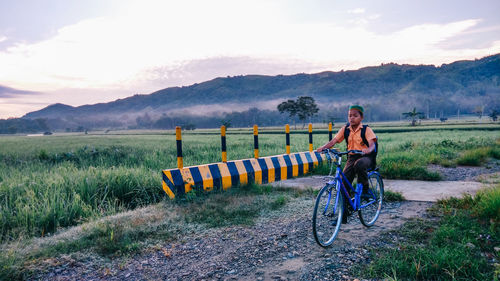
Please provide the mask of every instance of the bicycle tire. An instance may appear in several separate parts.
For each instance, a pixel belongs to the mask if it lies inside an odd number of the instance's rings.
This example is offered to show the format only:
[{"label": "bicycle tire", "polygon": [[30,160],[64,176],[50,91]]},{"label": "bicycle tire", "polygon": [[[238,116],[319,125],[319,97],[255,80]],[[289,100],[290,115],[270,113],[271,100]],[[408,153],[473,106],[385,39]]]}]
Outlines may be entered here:
[{"label": "bicycle tire", "polygon": [[383,202],[384,189],[383,182],[381,176],[376,172],[372,172],[374,173],[369,174],[368,178],[370,189],[369,194],[372,198],[361,202],[361,205],[369,203],[372,199],[374,201],[373,203],[364,207],[361,207],[358,211],[359,220],[364,226],[369,227],[373,226],[375,222],[378,218],[380,214],[382,208]]},{"label": "bicycle tire", "polygon": [[319,192],[317,196],[314,208],[312,221],[313,233],[316,242],[322,247],[327,247],[331,245],[335,239],[340,229],[343,215],[343,197],[340,192],[336,210],[335,205],[337,194],[337,189],[332,185],[326,184]]}]

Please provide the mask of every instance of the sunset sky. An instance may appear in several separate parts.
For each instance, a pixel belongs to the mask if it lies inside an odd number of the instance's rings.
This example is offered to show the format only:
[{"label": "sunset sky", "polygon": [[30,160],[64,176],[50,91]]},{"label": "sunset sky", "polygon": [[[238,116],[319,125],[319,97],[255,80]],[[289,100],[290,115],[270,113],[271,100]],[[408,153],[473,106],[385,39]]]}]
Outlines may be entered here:
[{"label": "sunset sky", "polygon": [[392,62],[399,63],[440,65],[458,60],[479,58],[500,52],[500,1],[459,1],[455,0],[437,1],[357,1],[312,0],[308,1],[214,0],[209,1],[89,0],[84,1],[70,0],[0,0],[0,118],[17,117],[54,103],[65,103],[73,106],[106,102],[136,94],[147,94],[170,86],[186,86],[218,77],[252,74],[272,75],[346,70]]}]

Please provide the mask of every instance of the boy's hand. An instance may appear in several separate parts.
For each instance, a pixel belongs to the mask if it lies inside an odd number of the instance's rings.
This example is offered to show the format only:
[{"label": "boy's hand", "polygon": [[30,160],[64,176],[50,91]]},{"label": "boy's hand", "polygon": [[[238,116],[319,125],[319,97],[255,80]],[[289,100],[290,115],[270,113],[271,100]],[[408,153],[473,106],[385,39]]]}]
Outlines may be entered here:
[{"label": "boy's hand", "polygon": [[317,152],[321,152],[325,149],[323,147],[319,147],[316,151]]}]

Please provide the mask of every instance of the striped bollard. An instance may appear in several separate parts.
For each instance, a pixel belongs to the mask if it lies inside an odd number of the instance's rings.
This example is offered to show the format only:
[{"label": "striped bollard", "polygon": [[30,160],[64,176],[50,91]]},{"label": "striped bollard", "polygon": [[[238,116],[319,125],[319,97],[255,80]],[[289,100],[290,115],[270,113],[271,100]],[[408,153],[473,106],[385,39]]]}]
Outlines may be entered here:
[{"label": "striped bollard", "polygon": [[309,135],[309,152],[312,152],[313,150],[313,142],[312,129],[312,125],[310,122],[308,127]]},{"label": "striped bollard", "polygon": [[258,137],[258,126],[256,125],[253,126],[254,142],[254,156],[255,158],[259,158],[259,154]]},{"label": "striped bollard", "polygon": [[178,169],[182,169],[183,168],[183,164],[182,147],[182,141],[181,132],[181,128],[180,126],[176,126],[176,136],[177,154],[177,165]]},{"label": "striped bollard", "polygon": [[329,140],[330,142],[332,139],[332,122],[329,122],[328,128]]},{"label": "striped bollard", "polygon": [[286,138],[286,154],[290,154],[290,129],[289,124],[286,124],[285,128]]},{"label": "striped bollard", "polygon": [[223,124],[221,127],[221,140],[222,158],[222,162],[226,163],[227,161],[226,143],[226,128]]}]

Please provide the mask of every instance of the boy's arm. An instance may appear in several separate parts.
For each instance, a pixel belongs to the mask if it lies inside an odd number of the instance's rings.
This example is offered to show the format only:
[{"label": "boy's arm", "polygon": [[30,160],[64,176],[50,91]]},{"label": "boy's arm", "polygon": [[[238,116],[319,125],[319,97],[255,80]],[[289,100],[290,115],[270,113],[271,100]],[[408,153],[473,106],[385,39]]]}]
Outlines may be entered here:
[{"label": "boy's arm", "polygon": [[316,151],[319,152],[323,151],[325,149],[333,147],[336,143],[338,143],[337,139],[335,138],[333,138],[333,139],[324,145],[318,148]]},{"label": "boy's arm", "polygon": [[368,140],[369,146],[370,147],[362,149],[363,154],[368,154],[372,152],[375,148],[375,143],[374,139],[370,139]]},{"label": "boy's arm", "polygon": [[344,136],[345,126],[343,126],[337,133],[333,139],[317,149],[317,150],[315,151],[320,152],[325,149],[333,147],[334,145],[343,141],[344,140]]}]

